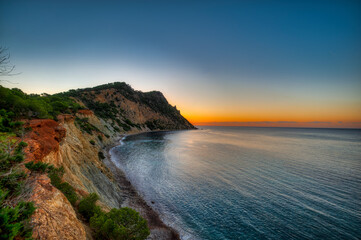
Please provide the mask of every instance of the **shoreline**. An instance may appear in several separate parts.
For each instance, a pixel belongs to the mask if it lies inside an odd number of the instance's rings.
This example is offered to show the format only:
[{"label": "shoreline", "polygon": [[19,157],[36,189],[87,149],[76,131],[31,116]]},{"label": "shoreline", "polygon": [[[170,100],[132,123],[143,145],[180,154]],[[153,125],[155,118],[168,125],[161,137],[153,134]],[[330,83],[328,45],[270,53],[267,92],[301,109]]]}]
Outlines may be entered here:
[{"label": "shoreline", "polygon": [[[141,134],[149,132],[141,132],[137,133],[120,135],[120,137],[116,139],[114,143],[107,146],[103,149],[106,151],[106,157],[103,162],[113,175],[114,179],[124,195],[124,200],[120,207],[130,207],[136,210],[147,220],[148,224],[151,234],[147,239],[158,239],[165,240],[169,239],[176,240],[181,240],[179,233],[173,228],[167,225],[161,220],[160,216],[141,196],[135,188],[127,178],[124,171],[116,166],[111,159],[111,149],[115,147],[120,145],[120,141],[124,137]],[[159,132],[157,131],[148,131],[151,132]]]}]

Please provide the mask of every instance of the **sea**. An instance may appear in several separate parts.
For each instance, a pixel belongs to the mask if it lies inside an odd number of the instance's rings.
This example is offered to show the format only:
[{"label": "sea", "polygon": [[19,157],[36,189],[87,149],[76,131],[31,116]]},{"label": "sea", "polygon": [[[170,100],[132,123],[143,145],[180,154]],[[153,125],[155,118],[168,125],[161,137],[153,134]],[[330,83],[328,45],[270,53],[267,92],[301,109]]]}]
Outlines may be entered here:
[{"label": "sea", "polygon": [[361,239],[361,130],[353,129],[262,128],[258,127],[201,127],[197,130],[157,132],[126,136],[119,145],[111,150],[112,161],[125,172],[127,177],[147,203],[160,214],[163,221],[177,230],[183,239],[204,239],[209,240],[244,239]]}]

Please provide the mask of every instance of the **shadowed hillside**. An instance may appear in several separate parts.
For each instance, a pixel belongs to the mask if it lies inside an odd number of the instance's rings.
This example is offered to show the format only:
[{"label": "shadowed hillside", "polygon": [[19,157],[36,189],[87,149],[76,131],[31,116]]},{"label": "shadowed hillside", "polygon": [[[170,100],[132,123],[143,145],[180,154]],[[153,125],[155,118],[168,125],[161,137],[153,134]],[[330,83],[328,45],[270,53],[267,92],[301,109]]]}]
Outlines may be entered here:
[{"label": "shadowed hillside", "polygon": [[157,91],[146,92],[136,91],[127,84],[122,81],[103,85],[92,88],[88,88],[75,90],[71,90],[65,93],[57,94],[59,96],[68,96],[73,98],[80,104],[93,111],[97,116],[113,123],[116,128],[119,128],[119,131],[128,131],[134,128],[140,129],[159,130],[192,129],[195,127],[182,116],[177,108],[170,105],[162,93]]}]

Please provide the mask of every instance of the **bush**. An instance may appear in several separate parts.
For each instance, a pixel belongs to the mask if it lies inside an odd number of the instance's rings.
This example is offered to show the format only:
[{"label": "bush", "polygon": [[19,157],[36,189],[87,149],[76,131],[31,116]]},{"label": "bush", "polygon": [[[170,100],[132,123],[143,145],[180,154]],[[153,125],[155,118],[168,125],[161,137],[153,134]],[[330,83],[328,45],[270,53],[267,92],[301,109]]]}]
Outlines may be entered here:
[{"label": "bush", "polygon": [[14,239],[15,237],[30,238],[32,234],[32,230],[29,223],[30,216],[35,212],[35,208],[32,202],[19,202],[16,206],[12,207],[8,206],[4,206],[4,201],[8,194],[0,189],[0,207],[1,205],[0,212],[0,239]]},{"label": "bush", "polygon": [[125,123],[133,127],[135,126],[135,124],[129,120],[130,119],[125,118]]},{"label": "bush", "polygon": [[76,193],[74,188],[68,183],[67,182],[63,182],[56,186],[55,187],[57,188],[63,193],[72,205],[76,205],[75,204],[78,199],[78,197]]},{"label": "bush", "polygon": [[52,168],[49,172],[49,177],[51,181],[51,184],[62,192],[67,198],[72,205],[76,205],[75,204],[78,199],[78,197],[75,191],[75,190],[69,183],[65,182],[62,181],[62,177],[64,173],[64,168],[62,167],[58,168]]},{"label": "bush", "polygon": [[[14,197],[18,197],[23,190],[23,183],[27,176],[24,171],[21,170],[19,163],[23,161],[24,157],[22,150],[27,144],[23,142],[17,143],[12,134],[2,134],[0,137],[0,239],[19,239],[30,238],[32,234],[32,230],[30,225],[29,220],[35,209],[33,203],[21,201],[19,202],[14,201]],[[10,145],[13,151],[7,151]]]},{"label": "bush", "polygon": [[143,240],[147,238],[150,233],[146,220],[141,217],[138,212],[130,208],[124,207],[126,208],[117,209],[113,208],[109,213],[105,213],[95,214],[90,220],[90,227],[94,230],[97,239],[117,239],[121,240],[125,239],[130,240]]},{"label": "bush", "polygon": [[95,141],[93,140],[88,141],[91,143],[89,144],[95,145]]},{"label": "bush", "polygon": [[86,132],[91,135],[92,135],[93,131],[100,132],[98,128],[88,122],[89,121],[88,118],[80,118],[76,117],[75,122],[77,127],[78,125],[82,131]]},{"label": "bush", "polygon": [[34,117],[37,118],[47,118],[54,119],[58,114],[63,113],[72,113],[77,111],[80,107],[74,100],[66,96],[54,95],[49,95],[45,94],[41,95],[33,94],[27,94],[16,88],[10,89],[0,86],[0,108],[5,111],[0,112],[0,131],[8,131],[8,119],[14,120],[15,119]]},{"label": "bush", "polygon": [[56,187],[57,186],[59,186],[62,182],[62,175],[64,174],[64,170],[62,166],[61,168],[55,168],[51,171],[50,171],[48,175],[51,181],[51,184]]},{"label": "bush", "polygon": [[25,142],[21,141],[20,144],[19,142],[15,149],[15,153],[22,153],[23,148],[29,145]]},{"label": "bush", "polygon": [[131,127],[129,125],[122,123],[120,125],[123,129],[123,130],[127,132],[127,131],[131,130]]},{"label": "bush", "polygon": [[96,213],[101,213],[100,207],[95,204],[99,197],[96,193],[92,193],[90,194],[79,202],[78,206],[78,210],[80,214],[82,214],[87,221],[89,221],[92,216]]},{"label": "bush", "polygon": [[99,151],[98,154],[99,159],[101,160],[105,159],[105,157],[103,153],[104,152]]},{"label": "bush", "polygon": [[11,164],[20,163],[24,161],[24,155],[21,153],[16,153],[16,154],[8,158],[8,160],[9,160]]},{"label": "bush", "polygon": [[[22,171],[19,165],[24,159],[24,155],[22,150],[27,144],[23,142],[18,143],[14,138],[14,134],[8,133],[6,134],[0,134],[0,187],[3,191],[7,192],[7,196],[11,197],[15,196],[19,194],[22,188],[24,180],[27,176],[24,171]],[[9,148],[14,150],[9,152]]]},{"label": "bush", "polygon": [[40,162],[35,163],[32,161],[25,164],[26,169],[27,167],[30,171],[34,172],[45,173],[48,169],[50,165],[48,163],[44,163]]},{"label": "bush", "polygon": [[19,194],[22,188],[23,184],[24,181],[27,176],[24,171],[16,170],[6,175],[1,176],[0,181],[0,188],[8,192],[10,196],[17,195]]},{"label": "bush", "polygon": [[102,142],[103,140],[102,136],[98,135],[98,139]]}]

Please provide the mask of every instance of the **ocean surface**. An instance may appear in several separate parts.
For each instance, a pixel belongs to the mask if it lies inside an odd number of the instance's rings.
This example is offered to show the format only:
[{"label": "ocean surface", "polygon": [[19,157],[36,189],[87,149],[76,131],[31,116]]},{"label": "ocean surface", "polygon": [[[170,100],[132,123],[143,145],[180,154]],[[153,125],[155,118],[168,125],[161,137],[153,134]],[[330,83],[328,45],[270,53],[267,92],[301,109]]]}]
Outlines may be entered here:
[{"label": "ocean surface", "polygon": [[239,127],[201,127],[201,130],[148,133],[130,136],[122,140],[120,145],[111,150],[112,159],[119,168],[124,170],[128,178],[145,199],[160,215],[163,220],[180,232],[182,239],[207,239],[211,240],[236,239],[361,239],[361,130],[329,129],[263,128]]}]

